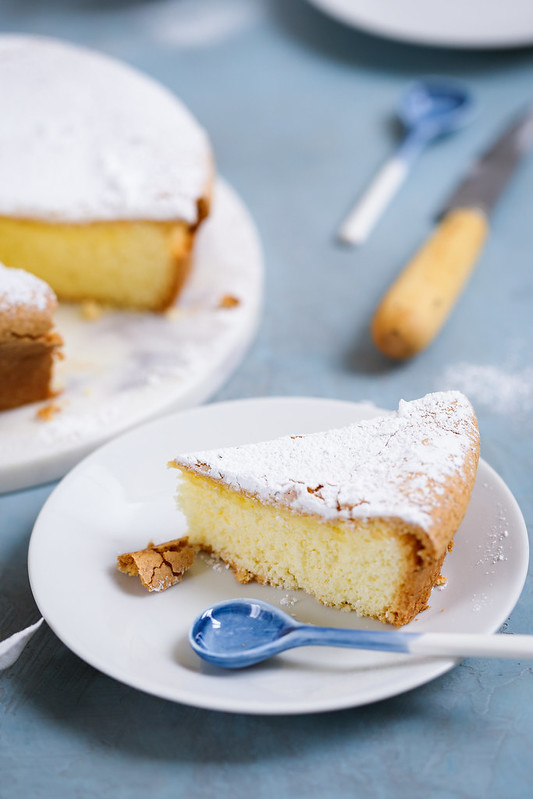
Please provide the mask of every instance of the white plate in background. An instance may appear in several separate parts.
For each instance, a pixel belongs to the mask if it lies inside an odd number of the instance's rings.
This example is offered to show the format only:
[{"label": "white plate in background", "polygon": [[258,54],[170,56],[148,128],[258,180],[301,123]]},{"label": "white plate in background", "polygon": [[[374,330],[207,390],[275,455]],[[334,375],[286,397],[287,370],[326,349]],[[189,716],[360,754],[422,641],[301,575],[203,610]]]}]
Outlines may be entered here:
[{"label": "white plate in background", "polygon": [[[140,423],[164,413],[192,406],[205,400],[221,386],[239,364],[256,331],[261,309],[263,274],[261,249],[255,227],[242,202],[225,182],[218,181],[214,194],[212,214],[200,228],[195,247],[193,269],[187,285],[170,312],[163,314],[110,311],[91,321],[83,318],[79,306],[61,304],[56,314],[56,326],[65,340],[65,359],[56,364],[56,379],[63,388],[55,400],[28,405],[0,413],[0,493],[49,482],[63,476],[73,465],[110,438]],[[36,411],[49,405],[57,406],[60,410],[47,421],[38,419]],[[231,307],[219,307],[225,295],[238,299],[238,304]]]},{"label": "white plate in background", "polygon": [[[266,663],[241,671],[227,671],[204,664],[191,650],[187,638],[190,623],[206,607],[225,598],[248,596],[268,600],[305,622],[341,627],[382,628],[381,623],[322,606],[308,595],[256,584],[240,585],[229,571],[200,557],[178,585],[162,593],[148,593],[137,580],[116,571],[116,555],[142,548],[151,540],[158,544],[186,533],[186,524],[174,505],[177,471],[166,468],[166,462],[180,452],[231,445],[342,426],[379,413],[374,406],[323,399],[272,398],[240,400],[191,409],[148,423],[111,442],[89,456],[64,478],[45,504],[32,533],[29,555],[29,574],[34,597],[49,626],[71,650],[100,671],[135,688],[166,699],[209,709],[258,714],[298,714],[357,706],[395,695],[427,682],[454,667],[456,660],[315,647],[289,651]],[[504,482],[481,460],[472,500],[444,567],[447,585],[433,590],[429,608],[403,629],[418,631],[495,632],[511,613],[523,587],[528,565],[528,540],[525,524],[517,504]],[[56,571],[67,550],[70,567]]]},{"label": "white plate in background", "polygon": [[384,37],[417,44],[469,49],[519,47],[533,43],[533,1],[528,0],[449,0],[438,2],[427,0],[310,0],[315,6],[343,23]]}]

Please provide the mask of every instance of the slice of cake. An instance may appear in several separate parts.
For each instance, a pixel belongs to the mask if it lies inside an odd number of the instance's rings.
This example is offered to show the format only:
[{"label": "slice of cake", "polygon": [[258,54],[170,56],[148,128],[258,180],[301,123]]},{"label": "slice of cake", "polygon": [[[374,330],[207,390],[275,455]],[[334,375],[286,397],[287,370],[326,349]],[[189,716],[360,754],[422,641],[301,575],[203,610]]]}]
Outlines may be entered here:
[{"label": "slice of cake", "polygon": [[95,302],[136,309],[160,311],[171,305],[187,277],[196,230],[208,211],[213,178],[213,161],[206,133],[176,97],[160,85],[126,65],[95,52],[51,39],[7,34],[0,36],[0,91],[2,98],[2,121],[0,133],[0,260],[10,266],[26,269],[48,282],[61,300]]},{"label": "slice of cake", "polygon": [[52,397],[51,382],[54,359],[59,355],[62,339],[53,328],[53,316],[57,303],[54,292],[45,282],[22,270],[8,268],[0,263],[0,411]]},{"label": "slice of cake", "polygon": [[318,434],[288,436],[264,443],[181,455],[169,464],[182,472],[177,501],[188,520],[188,537],[193,546],[212,552],[231,565],[239,582],[254,580],[291,589],[302,588],[327,605],[352,611],[400,626],[408,622],[425,607],[431,591],[440,576],[441,565],[466,510],[475,479],[479,454],[479,436],[475,414],[468,400],[458,392],[433,393],[412,402],[401,401],[398,412]]}]

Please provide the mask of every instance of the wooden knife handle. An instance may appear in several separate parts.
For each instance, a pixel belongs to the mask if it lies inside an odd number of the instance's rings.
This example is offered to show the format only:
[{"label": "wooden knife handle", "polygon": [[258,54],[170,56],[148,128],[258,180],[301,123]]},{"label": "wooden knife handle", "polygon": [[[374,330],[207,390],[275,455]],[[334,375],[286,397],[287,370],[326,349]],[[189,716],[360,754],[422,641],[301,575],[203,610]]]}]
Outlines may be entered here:
[{"label": "wooden knife handle", "polygon": [[444,323],[475,265],[488,233],[488,222],[484,213],[476,208],[455,209],[446,215],[431,237],[422,247],[396,280],[384,297],[378,308],[372,321],[371,332],[376,346],[389,357],[400,359],[415,355],[429,345]]}]

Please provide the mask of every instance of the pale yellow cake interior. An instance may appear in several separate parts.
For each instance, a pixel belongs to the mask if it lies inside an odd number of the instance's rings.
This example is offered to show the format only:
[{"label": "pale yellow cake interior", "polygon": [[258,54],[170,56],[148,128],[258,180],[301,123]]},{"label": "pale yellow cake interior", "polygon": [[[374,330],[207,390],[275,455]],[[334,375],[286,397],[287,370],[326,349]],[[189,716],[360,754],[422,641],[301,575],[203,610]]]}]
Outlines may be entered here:
[{"label": "pale yellow cake interior", "polygon": [[412,583],[413,574],[421,574],[421,543],[399,520],[396,524],[378,519],[355,522],[328,522],[307,514],[300,514],[283,507],[264,504],[254,498],[233,490],[217,481],[182,469],[178,498],[180,508],[187,516],[189,543],[208,549],[230,564],[241,581],[253,579],[290,589],[302,588],[326,605],[354,610],[361,615],[370,616],[397,624],[405,623],[402,612],[406,584]]},{"label": "pale yellow cake interior", "polygon": [[4,217],[0,217],[0,260],[8,266],[21,268],[33,273],[47,282],[61,300],[74,301],[94,300],[99,303],[142,310],[162,310],[170,305],[188,274],[193,234],[189,226],[181,221],[116,221],[81,224],[60,224]]}]

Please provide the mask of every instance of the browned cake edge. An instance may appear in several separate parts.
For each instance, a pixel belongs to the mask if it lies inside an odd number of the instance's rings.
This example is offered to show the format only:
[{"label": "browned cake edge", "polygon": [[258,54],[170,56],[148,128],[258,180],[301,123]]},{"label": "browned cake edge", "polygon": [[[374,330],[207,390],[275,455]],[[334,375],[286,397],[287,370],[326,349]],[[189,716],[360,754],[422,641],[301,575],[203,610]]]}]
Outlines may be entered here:
[{"label": "browned cake edge", "polygon": [[0,411],[12,409],[27,404],[51,398],[54,394],[51,385],[53,367],[55,359],[60,356],[60,349],[63,343],[58,333],[53,331],[37,338],[23,337],[14,337],[10,340],[0,341]]}]

